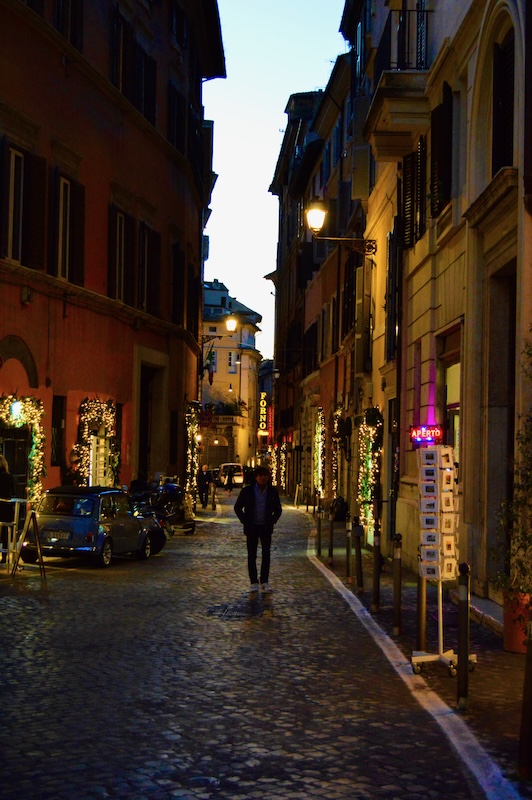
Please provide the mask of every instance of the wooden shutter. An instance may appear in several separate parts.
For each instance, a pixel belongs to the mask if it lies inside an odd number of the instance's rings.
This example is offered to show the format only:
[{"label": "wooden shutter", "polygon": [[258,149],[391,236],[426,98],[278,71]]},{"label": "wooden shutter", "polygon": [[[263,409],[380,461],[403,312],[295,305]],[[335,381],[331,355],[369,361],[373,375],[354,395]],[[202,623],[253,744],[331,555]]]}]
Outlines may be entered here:
[{"label": "wooden shutter", "polygon": [[21,260],[23,265],[33,269],[41,270],[45,269],[45,248],[46,232],[45,228],[46,216],[46,179],[47,167],[46,160],[29,153],[24,153],[24,194],[22,247]]},{"label": "wooden shutter", "polygon": [[185,257],[180,245],[176,242],[172,248],[172,304],[171,317],[174,324],[183,326],[185,313],[184,303],[185,293]]},{"label": "wooden shutter", "polygon": [[148,241],[148,268],[147,273],[148,277],[146,290],[147,302],[147,312],[155,316],[160,314],[161,310],[160,306],[161,290],[161,234],[150,229]]},{"label": "wooden shutter", "polygon": [[135,307],[135,299],[136,257],[136,220],[130,215],[124,214],[124,301],[127,305]]},{"label": "wooden shutter", "polygon": [[364,259],[364,263],[356,271],[356,318],[355,351],[355,371],[357,375],[363,375],[371,370],[371,263],[369,259]]},{"label": "wooden shutter", "polygon": [[404,157],[403,162],[403,185],[402,206],[403,228],[403,246],[408,249],[414,245],[414,228],[415,222],[414,218],[415,204],[415,154],[411,153]]},{"label": "wooden shutter", "polygon": [[84,257],[85,251],[84,247],[85,225],[85,187],[76,181],[71,180],[71,217],[70,240],[70,270],[69,279],[73,284],[84,286]]},{"label": "wooden shutter", "polygon": [[0,140],[0,257],[7,257],[8,243],[9,205],[9,148],[5,137]]}]

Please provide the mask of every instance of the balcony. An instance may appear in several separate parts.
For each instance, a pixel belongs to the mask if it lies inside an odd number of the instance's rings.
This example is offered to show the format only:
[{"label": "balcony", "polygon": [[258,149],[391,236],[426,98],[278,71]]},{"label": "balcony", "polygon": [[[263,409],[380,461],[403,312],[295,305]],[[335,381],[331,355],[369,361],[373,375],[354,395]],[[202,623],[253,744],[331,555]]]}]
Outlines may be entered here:
[{"label": "balcony", "polygon": [[427,72],[429,65],[427,46],[429,11],[390,11],[375,58],[374,81],[375,91],[364,129],[364,136],[370,143],[376,160],[396,162],[415,150],[419,136],[425,134],[430,126],[430,105],[425,93]]}]

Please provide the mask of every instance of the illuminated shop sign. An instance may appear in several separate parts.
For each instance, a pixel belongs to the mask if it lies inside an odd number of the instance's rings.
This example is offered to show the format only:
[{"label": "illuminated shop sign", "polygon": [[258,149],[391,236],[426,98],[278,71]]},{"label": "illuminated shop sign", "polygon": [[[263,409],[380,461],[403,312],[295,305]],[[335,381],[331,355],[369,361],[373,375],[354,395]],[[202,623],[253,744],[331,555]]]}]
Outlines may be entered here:
[{"label": "illuminated shop sign", "polygon": [[268,401],[268,397],[266,392],[260,392],[259,401],[258,433],[258,436],[270,436],[271,418],[271,407]]},{"label": "illuminated shop sign", "polygon": [[419,444],[426,443],[432,443],[441,444],[443,440],[443,426],[436,424],[430,425],[410,426],[409,433],[411,442]]}]

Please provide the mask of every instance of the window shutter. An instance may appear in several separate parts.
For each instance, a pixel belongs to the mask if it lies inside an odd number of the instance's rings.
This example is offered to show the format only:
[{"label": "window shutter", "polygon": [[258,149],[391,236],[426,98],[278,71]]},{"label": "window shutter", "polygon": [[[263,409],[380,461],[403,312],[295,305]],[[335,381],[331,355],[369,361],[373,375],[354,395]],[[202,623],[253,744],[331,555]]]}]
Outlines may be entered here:
[{"label": "window shutter", "polygon": [[46,212],[46,175],[47,169],[46,160],[29,153],[24,153],[24,195],[23,218],[22,259],[23,265],[33,269],[43,270],[45,266],[45,241],[46,235],[45,226]]},{"label": "window shutter", "polygon": [[155,231],[149,231],[148,246],[148,268],[147,272],[148,276],[147,287],[147,312],[155,316],[160,314],[161,276],[161,234]]},{"label": "window shutter", "polygon": [[78,51],[82,52],[83,42],[83,0],[70,0],[71,8],[70,35],[70,42]]},{"label": "window shutter", "polygon": [[422,135],[419,140],[416,152],[415,167],[415,213],[414,236],[416,242],[425,233],[426,227],[426,195],[427,191],[426,186],[426,146],[425,139]]},{"label": "window shutter", "polygon": [[403,158],[403,190],[402,205],[403,227],[403,246],[408,249],[414,245],[414,201],[415,195],[414,191],[415,187],[415,154],[409,154]]},{"label": "window shutter", "polygon": [[172,248],[172,323],[183,326],[184,322],[185,275],[185,259],[184,254],[179,244],[175,243]]},{"label": "window shutter", "polygon": [[371,370],[371,263],[368,259],[364,259],[364,263],[356,271],[356,323],[355,346],[355,371],[357,375],[362,375]]},{"label": "window shutter", "polygon": [[146,56],[145,69],[144,105],[143,113],[146,119],[154,126],[156,122],[156,73],[157,69],[156,60],[150,56]]},{"label": "window shutter", "polygon": [[111,299],[116,299],[116,276],[117,236],[116,238],[118,209],[113,203],[109,206],[108,227],[108,261],[107,294]]},{"label": "window shutter", "polygon": [[85,252],[84,245],[85,223],[85,187],[76,181],[71,180],[71,218],[70,241],[70,272],[69,279],[73,284],[84,286],[84,256]]},{"label": "window shutter", "polygon": [[9,150],[6,139],[2,138],[0,141],[0,257],[6,257],[8,246],[9,197]]},{"label": "window shutter", "polygon": [[136,248],[136,220],[130,215],[124,214],[125,229],[124,234],[125,239],[124,244],[124,302],[128,305],[134,307],[135,303]]},{"label": "window shutter", "polygon": [[437,217],[451,199],[452,153],[452,92],[448,84],[444,83],[444,101],[431,112],[431,217]]},{"label": "window shutter", "polygon": [[50,193],[50,222],[47,273],[56,277],[58,273],[58,248],[59,226],[59,189],[60,173],[58,168],[52,168],[50,183],[51,188]]}]

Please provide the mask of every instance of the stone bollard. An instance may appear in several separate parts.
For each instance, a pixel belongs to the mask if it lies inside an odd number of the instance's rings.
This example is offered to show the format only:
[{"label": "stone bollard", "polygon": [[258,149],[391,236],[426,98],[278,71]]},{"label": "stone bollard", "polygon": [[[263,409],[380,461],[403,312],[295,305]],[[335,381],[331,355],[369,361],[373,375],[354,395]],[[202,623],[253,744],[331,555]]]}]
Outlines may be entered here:
[{"label": "stone bollard", "polygon": [[393,635],[399,636],[401,632],[401,604],[402,574],[402,535],[398,532],[394,537],[393,579]]}]

